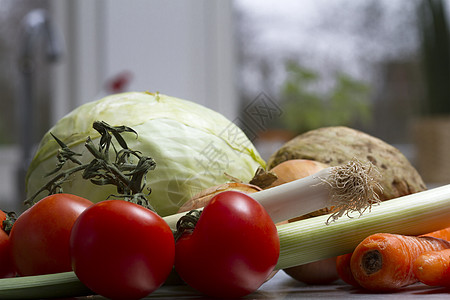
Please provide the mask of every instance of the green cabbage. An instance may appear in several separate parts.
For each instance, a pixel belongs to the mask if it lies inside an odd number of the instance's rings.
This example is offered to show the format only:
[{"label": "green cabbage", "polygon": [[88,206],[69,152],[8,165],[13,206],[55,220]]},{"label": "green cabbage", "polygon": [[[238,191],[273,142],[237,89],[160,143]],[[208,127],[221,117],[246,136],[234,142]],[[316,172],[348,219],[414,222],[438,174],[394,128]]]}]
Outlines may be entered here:
[{"label": "green cabbage", "polygon": [[[93,157],[83,145],[89,135],[94,143],[98,143],[99,133],[92,128],[94,121],[104,121],[113,126],[125,125],[135,130],[139,136],[129,133],[123,134],[130,149],[141,151],[143,155],[153,158],[156,162],[156,168],[147,174],[147,185],[152,191],[148,198],[151,204],[162,217],[176,212],[183,203],[203,189],[230,181],[230,175],[246,182],[250,180],[259,166],[265,167],[265,163],[247,136],[234,124],[222,115],[205,107],[192,102],[160,94],[133,92],[113,95],[80,106],[64,117],[45,134],[31,163],[26,176],[27,197],[33,195],[50,179],[43,176],[55,168],[57,161],[56,157],[59,146],[49,133],[51,132],[73,150],[84,155],[79,159],[84,163],[91,161]],[[117,193],[114,186],[99,186],[81,178],[81,174],[75,174],[62,186],[64,191],[84,197],[94,202],[105,200],[109,195]],[[39,197],[46,196],[44,192]]]}]

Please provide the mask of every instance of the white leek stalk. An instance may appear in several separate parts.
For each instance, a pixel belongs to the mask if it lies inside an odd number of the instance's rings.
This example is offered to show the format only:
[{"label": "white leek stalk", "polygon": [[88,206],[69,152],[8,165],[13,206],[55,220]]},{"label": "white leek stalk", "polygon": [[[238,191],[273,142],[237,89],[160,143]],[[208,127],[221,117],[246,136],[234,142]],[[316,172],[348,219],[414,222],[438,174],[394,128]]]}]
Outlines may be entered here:
[{"label": "white leek stalk", "polygon": [[[287,220],[313,212],[323,208],[333,207],[333,213],[328,216],[327,223],[331,220],[333,221],[345,214],[356,211],[361,214],[367,209],[372,207],[372,204],[380,202],[377,192],[382,189],[377,181],[379,174],[371,163],[364,164],[357,160],[353,160],[341,166],[327,168],[320,171],[313,175],[251,194],[251,197],[258,201],[264,207],[275,223]],[[179,213],[164,218],[171,228],[175,229],[177,220],[187,213]]]},{"label": "white leek stalk", "polygon": [[252,194],[251,196],[261,204],[269,214],[274,222],[276,223],[316,211],[323,208],[333,207],[333,211],[326,222],[333,221],[345,214],[356,211],[362,214],[366,209],[371,208],[373,204],[380,202],[379,197],[376,191],[382,189],[377,180],[379,175],[375,167],[370,163],[364,164],[357,160],[351,160],[347,164],[340,166],[327,168],[307,177]]}]

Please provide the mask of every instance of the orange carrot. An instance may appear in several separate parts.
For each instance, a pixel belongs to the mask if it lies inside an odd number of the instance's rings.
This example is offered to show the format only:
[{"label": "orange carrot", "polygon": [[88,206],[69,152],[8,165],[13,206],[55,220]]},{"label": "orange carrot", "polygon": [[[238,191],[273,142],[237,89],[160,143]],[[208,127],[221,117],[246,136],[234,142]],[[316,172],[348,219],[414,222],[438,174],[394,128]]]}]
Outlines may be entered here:
[{"label": "orange carrot", "polygon": [[411,284],[419,281],[414,275],[412,268],[415,260],[419,255],[425,252],[450,248],[450,242],[440,239],[426,236],[420,237],[383,233],[379,233],[370,236],[365,239],[357,246],[352,255],[350,264],[352,273],[355,279],[363,288],[375,291],[392,291]]},{"label": "orange carrot", "polygon": [[449,227],[439,230],[426,234],[422,235],[423,236],[429,236],[437,238],[440,238],[445,240],[450,241],[450,227]]},{"label": "orange carrot", "polygon": [[[348,253],[337,258],[336,265],[337,272],[340,278],[345,282],[356,287],[361,287],[358,283],[354,278],[352,272],[351,274],[350,261],[352,253]],[[450,227],[448,227],[443,229],[428,233],[420,236],[429,236],[437,238],[440,238],[445,240],[450,241]]]},{"label": "orange carrot", "polygon": [[427,285],[432,286],[437,286],[450,287],[450,249],[443,249],[445,250],[434,251],[430,251],[422,254],[414,261],[413,268],[414,275],[418,278],[419,281]]},{"label": "orange carrot", "polygon": [[360,287],[359,283],[356,281],[351,271],[350,264],[352,253],[348,253],[348,254],[341,255],[336,258],[336,270],[340,279],[344,281],[344,282],[348,284],[356,287]]}]

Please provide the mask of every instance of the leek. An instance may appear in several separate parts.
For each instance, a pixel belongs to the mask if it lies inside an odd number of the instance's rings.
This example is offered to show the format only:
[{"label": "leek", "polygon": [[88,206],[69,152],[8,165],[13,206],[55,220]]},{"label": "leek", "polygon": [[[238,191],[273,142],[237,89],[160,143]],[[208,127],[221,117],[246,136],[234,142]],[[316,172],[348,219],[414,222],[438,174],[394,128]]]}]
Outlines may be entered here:
[{"label": "leek", "polygon": [[[375,182],[369,183],[370,188],[362,189],[363,184],[356,189],[353,181],[352,187],[353,195],[360,200],[350,199],[348,193],[346,196],[350,202],[346,205],[342,204],[341,209],[331,214],[311,218],[277,226],[280,239],[281,251],[276,269],[283,269],[349,253],[365,238],[372,234],[382,232],[410,235],[418,235],[427,233],[450,226],[450,185],[444,186],[382,202],[377,202],[377,196],[374,192]],[[348,170],[348,167],[355,168],[355,162],[350,162],[345,169],[338,167],[338,169],[329,168],[319,172],[314,175],[259,192],[250,195],[264,206],[274,221],[278,222],[325,207],[330,204],[330,198],[336,197],[336,189],[343,186],[339,184],[330,189],[330,179],[336,179],[336,171]],[[176,222],[184,213],[164,217],[171,227],[175,227]],[[378,205],[370,207],[370,201],[363,205],[364,195],[374,197]],[[370,182],[370,177],[358,166],[358,172],[366,179],[360,182]],[[349,218],[336,219],[345,213]],[[362,214],[366,208],[370,208],[370,213]],[[338,201],[342,201],[342,197],[338,197]]]},{"label": "leek", "polygon": [[[333,214],[325,215],[278,226],[281,246],[280,256],[277,269],[283,269],[351,252],[363,238],[375,233],[384,232],[411,235],[418,235],[441,229],[450,226],[450,185],[381,202],[379,200],[377,192],[381,189],[377,182],[379,174],[372,164],[363,164],[355,159],[344,165],[325,169],[313,175],[269,189],[251,194],[251,196],[263,205],[275,223],[290,219],[326,207],[334,206]],[[181,213],[164,218],[172,228],[176,228],[176,221],[186,213]],[[337,219],[345,214],[349,217]],[[362,215],[369,208],[370,213]]]},{"label": "leek", "polygon": [[450,184],[440,187],[386,201],[372,208],[370,213],[354,218],[342,219],[327,225],[323,224],[329,218],[325,215],[278,226],[281,247],[279,260],[276,269],[282,269],[344,254],[349,253],[365,238],[369,235],[382,232],[409,235],[419,235],[445,228],[450,226]]},{"label": "leek", "polygon": [[[365,210],[370,209],[372,205],[380,202],[377,192],[382,189],[378,182],[379,173],[371,163],[364,164],[357,160],[352,160],[341,166],[326,168],[310,176],[251,194],[251,197],[258,201],[266,210],[271,217],[274,223],[277,223],[310,213],[323,208],[333,207],[333,212],[325,222],[334,221],[345,214],[356,212],[362,214]],[[175,231],[177,221],[186,213],[179,213],[164,218],[171,228]]]},{"label": "leek", "polygon": [[79,281],[74,272],[64,272],[66,273],[49,274],[45,275],[20,277],[0,279],[0,299],[33,299],[73,297],[80,296],[84,296],[93,294],[88,288]]}]

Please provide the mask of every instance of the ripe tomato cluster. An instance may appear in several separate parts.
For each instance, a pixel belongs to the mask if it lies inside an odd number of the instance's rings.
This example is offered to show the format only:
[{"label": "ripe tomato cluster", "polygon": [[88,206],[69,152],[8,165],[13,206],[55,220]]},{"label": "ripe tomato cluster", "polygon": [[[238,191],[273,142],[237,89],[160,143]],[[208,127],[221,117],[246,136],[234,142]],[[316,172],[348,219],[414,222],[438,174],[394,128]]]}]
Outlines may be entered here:
[{"label": "ripe tomato cluster", "polygon": [[[173,232],[163,218],[150,210],[139,205],[121,200],[107,200],[95,204],[86,199],[68,194],[57,194],[46,197],[23,213],[15,222],[9,235],[0,231],[0,277],[25,276],[74,271],[78,278],[93,292],[111,299],[140,299],[155,291],[163,284],[174,269],[188,285],[207,295],[217,297],[240,297],[252,293],[268,278],[277,263],[280,247],[276,228],[270,217],[261,205],[249,196],[240,192],[229,191],[216,195],[204,209],[194,229],[184,231],[176,242]],[[4,261],[10,262],[10,268]]]}]

